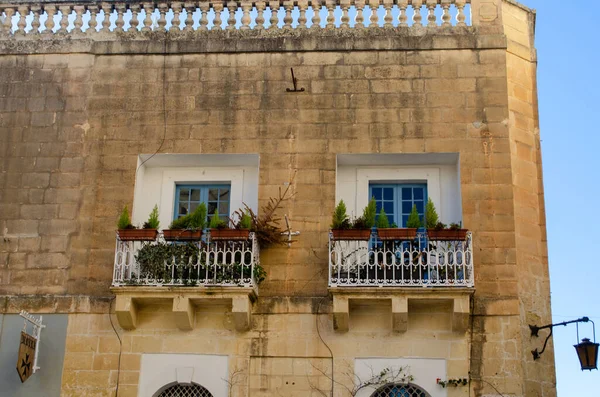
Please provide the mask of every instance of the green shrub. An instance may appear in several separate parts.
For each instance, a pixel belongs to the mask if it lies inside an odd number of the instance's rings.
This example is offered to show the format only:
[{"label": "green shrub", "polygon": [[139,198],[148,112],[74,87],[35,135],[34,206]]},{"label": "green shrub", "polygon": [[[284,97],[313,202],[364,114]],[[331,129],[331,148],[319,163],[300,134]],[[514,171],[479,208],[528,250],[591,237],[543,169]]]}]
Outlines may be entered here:
[{"label": "green shrub", "polygon": [[425,212],[425,227],[433,229],[437,224],[439,222],[439,218],[436,210],[433,201],[429,198],[426,205]]},{"label": "green shrub", "polygon": [[133,229],[135,228],[131,223],[130,215],[129,214],[128,208],[126,205],[123,209],[118,221],[117,225],[118,229]]},{"label": "green shrub", "polygon": [[341,200],[336,207],[333,214],[332,219],[331,229],[349,229],[351,225],[349,219],[347,212],[346,206],[343,200]]},{"label": "green shrub", "polygon": [[148,220],[144,223],[144,229],[158,229],[160,225],[160,223],[158,217],[159,217],[158,208],[156,204],[149,216]]},{"label": "green shrub", "polygon": [[224,229],[228,226],[227,222],[220,219],[217,208],[211,218],[209,226],[209,228],[214,229]]},{"label": "green shrub", "polygon": [[201,203],[193,212],[186,215],[177,219],[173,220],[168,229],[183,230],[185,229],[190,230],[203,230],[206,224],[207,209],[205,203]]},{"label": "green shrub", "polygon": [[412,211],[411,212],[408,218],[406,226],[408,228],[417,228],[421,227],[421,220],[418,213],[416,205],[413,205]]},{"label": "green shrub", "polygon": [[371,227],[367,221],[364,217],[365,216],[361,216],[354,219],[351,223],[351,229],[359,229],[363,230],[366,229],[370,229]]},{"label": "green shrub", "polygon": [[252,219],[248,212],[247,211],[243,211],[238,223],[237,226],[238,229],[249,230],[252,228]]},{"label": "green shrub", "polygon": [[376,223],[377,228],[381,229],[390,228],[389,220],[382,206],[379,215],[377,219],[377,225]]},{"label": "green shrub", "polygon": [[367,226],[367,228],[372,228],[375,224],[376,214],[377,216],[376,209],[376,203],[374,197],[372,197],[369,202],[368,204],[363,211],[363,216],[365,223]]}]

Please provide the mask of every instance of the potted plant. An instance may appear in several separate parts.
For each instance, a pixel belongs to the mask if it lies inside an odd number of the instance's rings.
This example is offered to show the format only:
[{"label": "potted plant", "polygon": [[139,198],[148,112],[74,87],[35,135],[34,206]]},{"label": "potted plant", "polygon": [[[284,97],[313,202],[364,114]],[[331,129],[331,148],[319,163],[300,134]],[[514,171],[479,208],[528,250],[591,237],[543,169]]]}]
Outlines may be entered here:
[{"label": "potted plant", "polygon": [[425,221],[429,240],[438,241],[457,241],[464,240],[468,231],[467,229],[462,229],[460,224],[452,223],[447,227],[446,225],[439,221],[438,215],[434,205],[431,199],[429,199],[426,206]]},{"label": "potted plant", "polygon": [[[378,236],[380,240],[387,241],[394,240],[398,241],[405,240],[413,240],[416,238],[417,228],[398,228],[395,223],[391,225],[389,224],[389,220],[383,208],[382,208],[378,217],[377,222]],[[418,220],[418,212],[416,212],[416,206],[413,206],[413,212],[410,213],[412,217],[414,211],[416,214]]]},{"label": "potted plant", "polygon": [[173,221],[168,229],[163,230],[164,239],[168,241],[196,241],[201,239],[203,229],[206,223],[207,209],[205,203],[200,203],[200,205],[192,212],[184,216]]},{"label": "potted plant", "polygon": [[341,199],[335,209],[332,218],[331,231],[333,236],[333,240],[360,240],[364,241],[369,240],[371,233],[371,229],[374,225],[375,221],[376,209],[375,199],[371,199],[369,203],[365,208],[362,216],[358,217],[351,221],[347,215],[345,203]]},{"label": "potted plant", "polygon": [[252,226],[252,220],[248,211],[239,210],[237,213],[241,214],[237,223],[234,224],[234,228],[229,228],[227,222],[220,219],[216,209],[215,212],[211,218],[209,228],[210,226],[210,234],[211,240],[230,240],[228,241],[236,240],[249,240],[249,233]]},{"label": "potted plant", "polygon": [[132,225],[127,205],[124,207],[118,221],[118,236],[121,241],[155,241],[158,231],[159,224],[158,215],[158,207],[155,205],[147,220],[144,224],[142,229],[139,229]]}]

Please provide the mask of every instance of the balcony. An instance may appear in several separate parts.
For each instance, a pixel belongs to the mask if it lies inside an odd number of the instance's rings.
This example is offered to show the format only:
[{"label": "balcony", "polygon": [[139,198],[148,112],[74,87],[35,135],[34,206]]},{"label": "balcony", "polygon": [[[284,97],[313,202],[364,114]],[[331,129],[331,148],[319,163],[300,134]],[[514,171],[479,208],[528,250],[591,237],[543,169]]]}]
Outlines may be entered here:
[{"label": "balcony", "polygon": [[135,329],[137,325],[137,314],[139,306],[160,301],[172,301],[177,325],[182,329],[190,329],[194,328],[196,307],[206,303],[216,303],[224,301],[231,304],[233,320],[237,330],[242,331],[249,329],[251,305],[256,298],[261,268],[259,262],[259,248],[255,235],[251,232],[248,240],[240,241],[211,241],[210,233],[204,241],[166,241],[161,232],[155,241],[122,241],[117,235],[112,286],[111,291],[117,295],[116,312],[121,326],[126,329]]},{"label": "balcony", "polygon": [[474,291],[472,232],[468,232],[464,240],[435,241],[428,239],[426,233],[417,233],[416,239],[410,241],[398,240],[379,241],[376,233],[372,233],[369,241],[356,241],[334,240],[331,233],[329,240],[329,289],[334,299],[334,328],[344,331],[349,329],[349,305],[351,301],[391,300],[393,325],[395,331],[405,331],[408,326],[408,306],[410,301],[429,301],[433,304],[442,300],[452,300],[454,307],[453,330],[458,331],[466,329],[470,304],[470,296]]}]

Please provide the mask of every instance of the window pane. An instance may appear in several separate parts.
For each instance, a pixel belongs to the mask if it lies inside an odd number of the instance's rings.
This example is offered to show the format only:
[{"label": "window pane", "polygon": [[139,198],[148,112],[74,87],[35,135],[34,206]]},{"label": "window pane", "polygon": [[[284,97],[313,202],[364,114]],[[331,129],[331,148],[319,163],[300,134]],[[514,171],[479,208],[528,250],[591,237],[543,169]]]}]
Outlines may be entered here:
[{"label": "window pane", "polygon": [[403,201],[402,204],[402,213],[405,214],[409,214],[412,210],[412,202],[410,201]]},{"label": "window pane", "polygon": [[210,188],[208,191],[208,200],[210,201],[214,201],[218,200],[218,188]]},{"label": "window pane", "polygon": [[183,216],[187,214],[188,214],[188,204],[187,202],[183,203],[180,202],[179,205],[178,213],[179,217]]},{"label": "window pane", "polygon": [[191,201],[200,201],[200,189],[191,189]]},{"label": "window pane", "polygon": [[402,188],[402,200],[412,200],[412,188]]},{"label": "window pane", "polygon": [[190,213],[195,211],[199,204],[200,203],[190,203],[189,208]]},{"label": "window pane", "polygon": [[229,207],[228,202],[220,202],[219,205],[219,214],[222,215],[228,216],[229,212]]},{"label": "window pane", "polygon": [[211,216],[217,208],[217,203],[215,202],[209,202],[207,207],[208,211],[208,215]]},{"label": "window pane", "polygon": [[187,188],[182,188],[180,189],[179,200],[182,201],[189,201],[189,189]]},{"label": "window pane", "polygon": [[372,195],[375,199],[376,200],[381,200],[382,198],[382,189],[380,188],[372,188]]},{"label": "window pane", "polygon": [[378,215],[382,207],[382,202],[380,201],[376,201],[376,211]]},{"label": "window pane", "polygon": [[415,204],[417,208],[417,210],[421,216],[424,212],[424,202],[422,201],[415,201]]},{"label": "window pane", "polygon": [[399,225],[399,227],[406,227],[406,225],[408,220],[408,216],[406,215],[404,216],[402,216],[402,225]]},{"label": "window pane", "polygon": [[221,188],[219,194],[219,199],[222,201],[229,201],[230,191],[228,188]]},{"label": "window pane", "polygon": [[414,199],[417,200],[423,200],[424,193],[424,189],[420,188],[414,188],[413,192],[414,194]]},{"label": "window pane", "polygon": [[384,210],[386,213],[387,214],[393,214],[394,212],[394,203],[392,202],[384,202],[383,204]]},{"label": "window pane", "polygon": [[385,200],[393,200],[394,198],[394,193],[393,195],[394,189],[392,188],[384,188],[383,191],[383,195]]},{"label": "window pane", "polygon": [[390,226],[394,223],[395,223],[395,219],[394,215],[388,215],[388,219]]}]

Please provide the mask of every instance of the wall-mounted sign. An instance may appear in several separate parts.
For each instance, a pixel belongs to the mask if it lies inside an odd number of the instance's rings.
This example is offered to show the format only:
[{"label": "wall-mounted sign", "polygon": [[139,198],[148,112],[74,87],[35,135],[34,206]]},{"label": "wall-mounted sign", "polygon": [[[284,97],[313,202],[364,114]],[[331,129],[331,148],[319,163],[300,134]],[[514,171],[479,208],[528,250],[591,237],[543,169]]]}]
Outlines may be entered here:
[{"label": "wall-mounted sign", "polygon": [[24,332],[21,332],[20,345],[19,347],[17,364],[16,368],[18,372],[21,382],[25,382],[33,373],[36,347],[37,343],[37,339],[28,334]]},{"label": "wall-mounted sign", "polygon": [[[33,374],[40,369],[37,365],[39,343],[41,335],[41,330],[46,327],[42,322],[42,316],[37,318],[22,310],[19,315],[25,319],[23,330],[21,334],[16,368],[22,383],[24,382]],[[27,333],[27,326],[30,322],[33,326],[33,336]]]}]

